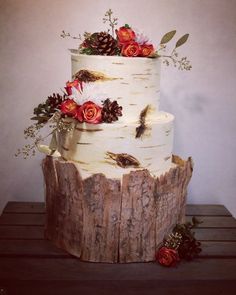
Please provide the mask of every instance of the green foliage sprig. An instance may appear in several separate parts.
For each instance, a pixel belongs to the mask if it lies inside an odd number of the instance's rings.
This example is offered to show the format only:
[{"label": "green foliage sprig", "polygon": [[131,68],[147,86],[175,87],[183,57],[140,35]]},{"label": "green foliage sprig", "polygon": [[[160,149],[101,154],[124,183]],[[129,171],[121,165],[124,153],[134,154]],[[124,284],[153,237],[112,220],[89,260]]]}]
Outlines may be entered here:
[{"label": "green foliage sprig", "polygon": [[[114,17],[113,16],[113,12],[110,8],[109,10],[105,12],[105,14],[103,18],[103,23],[107,23],[108,21],[110,28],[111,26],[112,36],[114,37],[115,26],[119,25],[118,24],[118,18]],[[110,29],[108,29],[108,32],[110,32]]]},{"label": "green foliage sprig", "polygon": [[167,55],[163,55],[158,52],[163,51],[167,50],[166,49],[166,43],[167,43],[172,40],[176,33],[176,30],[172,30],[164,35],[161,40],[160,44],[160,48],[157,52],[157,54],[159,57],[163,57],[164,59],[163,63],[169,66],[171,61],[173,63],[174,67],[178,67],[179,70],[191,70],[192,67],[189,60],[188,61],[187,57],[179,57],[179,53],[175,50],[186,43],[189,37],[189,34],[186,34],[182,36],[182,37],[178,39],[173,50],[172,50],[171,54]]}]

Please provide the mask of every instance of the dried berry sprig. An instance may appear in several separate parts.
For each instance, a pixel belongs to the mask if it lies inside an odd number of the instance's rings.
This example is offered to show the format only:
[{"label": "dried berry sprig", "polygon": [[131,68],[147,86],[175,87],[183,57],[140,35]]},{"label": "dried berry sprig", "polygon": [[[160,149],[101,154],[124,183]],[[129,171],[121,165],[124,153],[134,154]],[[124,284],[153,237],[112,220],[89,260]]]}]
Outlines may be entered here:
[{"label": "dried berry sprig", "polygon": [[174,66],[174,67],[178,67],[179,70],[191,70],[192,66],[189,60],[187,60],[187,57],[183,57],[179,59],[178,58],[178,52],[177,54],[176,50],[173,50],[171,54],[172,55],[162,55],[164,56],[161,56],[165,58],[163,62],[167,66],[171,65],[170,64],[170,59]]},{"label": "dried berry sprig", "polygon": [[82,40],[82,37],[80,33],[78,37],[77,36],[73,36],[69,33],[68,33],[63,30],[60,36],[63,38],[67,38],[68,37],[73,39]]},{"label": "dried berry sprig", "polygon": [[22,148],[18,148],[16,153],[15,154],[16,158],[17,157],[20,155],[22,155],[24,159],[26,159],[31,156],[35,156],[37,149],[38,145],[39,145],[47,138],[53,134],[56,130],[57,129],[53,129],[50,133],[43,137],[40,135],[34,138],[33,142],[29,144],[24,145]]},{"label": "dried berry sprig", "polygon": [[74,128],[73,122],[68,122],[63,120],[59,120],[57,126],[57,131],[60,132],[69,132],[73,130]]},{"label": "dried berry sprig", "polygon": [[88,50],[87,49],[84,43],[84,40],[88,39],[91,35],[92,34],[86,31],[81,35],[80,33],[78,36],[73,36],[68,32],[66,32],[63,30],[60,36],[60,37],[65,38],[69,38],[79,40],[82,42],[78,47],[80,51],[80,53],[84,54],[91,55],[90,51]]},{"label": "dried berry sprig", "polygon": [[25,139],[32,138],[32,139],[36,138],[39,133],[41,128],[45,125],[42,124],[37,123],[33,124],[24,129],[24,137]]},{"label": "dried berry sprig", "polygon": [[50,133],[43,137],[40,133],[41,129],[45,126],[45,123],[35,123],[24,129],[24,135],[25,139],[30,139],[33,141],[30,143],[25,145],[21,148],[18,148],[16,153],[15,154],[16,158],[20,155],[22,155],[24,159],[25,159],[36,154],[37,146],[40,144],[57,130],[57,126],[59,123],[61,119],[61,115],[57,111],[47,122],[48,127],[52,130],[51,131]]},{"label": "dried berry sprig", "polygon": [[[119,25],[118,24],[118,18],[111,16],[113,15],[113,11],[110,9],[107,11],[106,12],[103,18],[103,23],[104,23],[108,22],[110,27],[111,27],[112,35],[114,37],[115,26]],[[110,32],[110,29],[108,29],[108,32]]]}]

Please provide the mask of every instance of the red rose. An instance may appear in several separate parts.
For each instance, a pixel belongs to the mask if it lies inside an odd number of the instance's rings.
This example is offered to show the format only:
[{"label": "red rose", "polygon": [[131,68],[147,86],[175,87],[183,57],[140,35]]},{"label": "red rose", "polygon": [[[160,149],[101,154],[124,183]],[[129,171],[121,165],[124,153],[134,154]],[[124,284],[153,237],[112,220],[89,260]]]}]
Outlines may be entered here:
[{"label": "red rose", "polygon": [[160,248],[156,254],[156,259],[161,265],[166,266],[172,266],[176,265],[179,260],[180,262],[180,259],[177,251],[173,249],[169,248],[163,246],[163,247]]},{"label": "red rose", "polygon": [[77,112],[75,118],[77,118],[80,122],[84,122],[96,124],[101,123],[102,119],[102,115],[101,112],[102,108],[94,103],[90,101],[89,101],[87,102],[86,102],[81,106],[77,109]]},{"label": "red rose", "polygon": [[152,44],[142,44],[144,45],[140,45],[140,56],[145,57],[147,57],[154,53],[154,48]]},{"label": "red rose", "polygon": [[76,102],[72,99],[67,99],[63,102],[62,103],[60,107],[62,113],[67,115],[72,116],[76,115],[78,106]]},{"label": "red rose", "polygon": [[136,42],[129,42],[131,43],[124,44],[122,48],[122,51],[121,52],[123,56],[131,57],[135,57],[139,55],[140,53],[140,47],[138,43]]},{"label": "red rose", "polygon": [[135,39],[135,32],[130,28],[126,27],[122,26],[124,27],[120,27],[119,30],[116,30],[117,37],[120,44],[122,44],[136,40]]},{"label": "red rose", "polygon": [[77,90],[81,92],[82,88],[82,84],[79,80],[75,79],[74,81],[70,82],[68,81],[66,84],[65,90],[66,90],[68,96],[72,95],[73,93],[73,87]]}]

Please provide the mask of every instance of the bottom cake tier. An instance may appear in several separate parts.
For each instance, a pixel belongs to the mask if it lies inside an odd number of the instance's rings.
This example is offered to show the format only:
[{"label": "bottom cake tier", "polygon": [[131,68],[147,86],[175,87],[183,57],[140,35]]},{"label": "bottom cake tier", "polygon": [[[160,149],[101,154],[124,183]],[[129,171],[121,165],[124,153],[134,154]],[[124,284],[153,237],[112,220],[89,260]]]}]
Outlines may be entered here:
[{"label": "bottom cake tier", "polygon": [[160,112],[154,121],[146,122],[145,126],[140,126],[140,122],[134,122],[130,123],[124,122],[117,122],[110,124],[95,124],[81,123],[72,119],[66,119],[65,123],[69,125],[70,131],[61,130],[57,135],[58,150],[65,160],[72,160],[79,170],[82,177],[83,178],[102,172],[109,178],[116,178],[120,179],[124,173],[128,173],[134,170],[148,169],[152,176],[158,176],[165,173],[172,167],[171,160],[173,144],[173,126],[174,116],[165,112]]},{"label": "bottom cake tier", "polygon": [[187,186],[192,174],[192,161],[190,157],[186,162],[176,156],[171,157],[175,167],[159,177],[153,177],[147,169],[135,171],[123,175],[122,180],[108,178],[103,174],[95,174],[87,178],[82,178],[77,167],[73,162],[47,156],[43,162],[43,168],[46,192],[46,217],[45,236],[57,246],[85,261],[119,263],[153,261],[158,247],[165,235],[169,233],[176,224],[184,221]]}]

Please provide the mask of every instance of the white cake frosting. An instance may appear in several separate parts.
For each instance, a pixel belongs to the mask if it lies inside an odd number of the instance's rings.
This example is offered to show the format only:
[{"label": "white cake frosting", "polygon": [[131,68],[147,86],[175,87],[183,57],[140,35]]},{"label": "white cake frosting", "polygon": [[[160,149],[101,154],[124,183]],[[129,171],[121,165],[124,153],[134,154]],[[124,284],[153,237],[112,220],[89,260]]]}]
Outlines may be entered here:
[{"label": "white cake frosting", "polygon": [[[174,115],[159,111],[160,83],[160,60],[156,58],[133,58],[114,56],[95,56],[72,54],[72,77],[81,70],[87,70],[94,73],[102,74],[104,78],[91,83],[96,84],[94,95],[95,98],[101,93],[112,100],[116,100],[123,108],[123,115],[117,122],[96,124],[80,123],[77,120],[69,118],[65,119],[73,127],[71,131],[62,131],[57,133],[58,150],[64,159],[75,162],[83,179],[96,173],[102,173],[111,178],[119,178],[133,170],[148,169],[153,176],[159,176],[169,170],[172,166],[173,128]],[[116,155],[123,154],[129,154],[140,162],[138,167],[120,167],[114,159],[110,155],[112,154]],[[139,125],[140,113],[148,104],[152,112],[148,112],[145,123],[146,127],[144,132],[141,137],[136,138],[136,129]]]},{"label": "white cake frosting", "polygon": [[153,106],[153,112],[149,114],[149,119],[153,118],[154,120],[158,114],[160,91],[160,67],[161,63],[159,58],[133,58],[117,56],[93,56],[77,54],[72,54],[72,75],[74,76],[78,72],[85,69],[94,72],[105,74],[105,80],[100,80],[96,81],[98,94],[99,93],[105,94],[107,97],[117,101],[123,108],[123,115],[120,119],[120,121],[131,122],[138,120],[140,112],[149,104]]}]

